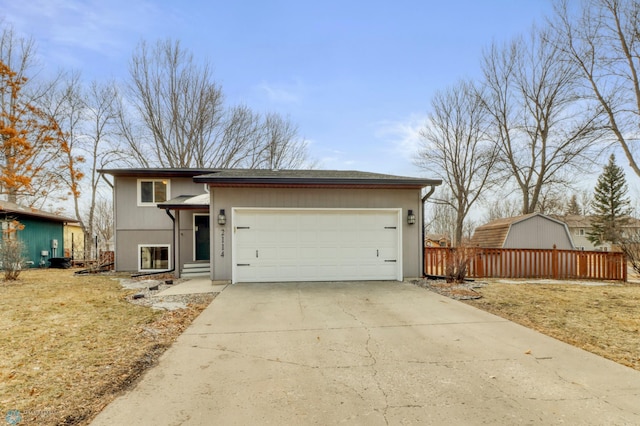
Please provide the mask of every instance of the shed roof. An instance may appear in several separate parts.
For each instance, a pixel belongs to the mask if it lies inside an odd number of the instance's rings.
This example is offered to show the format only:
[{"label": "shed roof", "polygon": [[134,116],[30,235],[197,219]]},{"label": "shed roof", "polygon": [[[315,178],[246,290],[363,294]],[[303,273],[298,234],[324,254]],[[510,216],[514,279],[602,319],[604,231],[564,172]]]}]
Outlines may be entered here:
[{"label": "shed roof", "polygon": [[565,226],[564,222],[554,218],[538,213],[529,214],[505,218],[500,218],[487,223],[476,228],[470,242],[472,246],[488,248],[503,248],[507,236],[512,225],[535,216],[540,216]]},{"label": "shed roof", "polygon": [[77,222],[77,220],[73,218],[69,218],[52,213],[19,205],[18,204],[6,201],[0,201],[0,213],[13,214],[25,216],[42,218],[47,219],[52,221],[65,222]]}]

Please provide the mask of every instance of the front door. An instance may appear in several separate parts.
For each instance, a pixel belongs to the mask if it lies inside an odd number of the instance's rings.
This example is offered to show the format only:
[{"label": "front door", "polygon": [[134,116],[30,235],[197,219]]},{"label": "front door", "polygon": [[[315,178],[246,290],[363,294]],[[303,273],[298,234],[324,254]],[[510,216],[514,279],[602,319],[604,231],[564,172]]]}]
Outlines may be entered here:
[{"label": "front door", "polygon": [[194,214],[194,244],[195,248],[194,253],[194,261],[205,260],[210,260],[210,238],[209,215],[201,214]]}]

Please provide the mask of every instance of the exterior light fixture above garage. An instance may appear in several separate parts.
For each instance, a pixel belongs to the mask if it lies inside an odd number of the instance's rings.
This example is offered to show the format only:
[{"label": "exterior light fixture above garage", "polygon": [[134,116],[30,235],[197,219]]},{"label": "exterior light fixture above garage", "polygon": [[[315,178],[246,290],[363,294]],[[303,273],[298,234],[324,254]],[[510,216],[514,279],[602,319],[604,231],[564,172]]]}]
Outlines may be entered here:
[{"label": "exterior light fixture above garage", "polygon": [[225,225],[226,223],[225,209],[220,209],[217,221],[219,225]]}]

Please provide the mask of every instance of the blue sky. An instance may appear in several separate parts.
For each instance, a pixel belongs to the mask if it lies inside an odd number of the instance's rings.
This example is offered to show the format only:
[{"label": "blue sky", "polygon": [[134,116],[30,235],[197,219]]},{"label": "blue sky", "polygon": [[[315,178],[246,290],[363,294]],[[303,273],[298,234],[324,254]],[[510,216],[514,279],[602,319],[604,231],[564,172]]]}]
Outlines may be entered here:
[{"label": "blue sky", "polygon": [[411,163],[418,143],[417,131],[423,124],[433,94],[462,78],[472,78],[479,75],[481,51],[493,41],[505,41],[527,30],[535,22],[543,22],[545,14],[551,11],[551,0],[482,0],[308,1],[304,0],[258,1],[31,0],[27,1],[0,0],[0,16],[20,34],[34,37],[45,73],[59,69],[78,70],[86,80],[124,79],[132,52],[140,40],[154,41],[167,38],[178,40],[200,60],[209,62],[229,104],[243,103],[258,111],[274,111],[290,117],[310,144],[310,154],[325,169],[352,169],[413,176],[429,176]]}]

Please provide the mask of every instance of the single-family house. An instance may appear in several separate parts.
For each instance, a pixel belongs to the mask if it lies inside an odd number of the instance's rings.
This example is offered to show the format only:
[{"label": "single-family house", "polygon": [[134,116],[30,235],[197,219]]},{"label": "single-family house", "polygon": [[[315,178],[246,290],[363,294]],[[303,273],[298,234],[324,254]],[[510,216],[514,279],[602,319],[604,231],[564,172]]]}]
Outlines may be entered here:
[{"label": "single-family house", "polygon": [[451,247],[451,240],[448,235],[444,234],[427,234],[425,238],[425,247]]},{"label": "single-family house", "polygon": [[84,259],[85,256],[84,251],[84,233],[79,222],[70,222],[65,224],[64,229],[64,256],[74,259]]},{"label": "single-family house", "polygon": [[170,271],[179,276],[201,273],[216,281],[245,282],[363,280],[401,280],[405,277],[421,277],[423,261],[422,209],[427,196],[422,195],[424,188],[433,189],[442,182],[438,180],[353,171],[303,170],[177,169],[101,169],[102,175],[108,175],[114,191],[115,247],[115,270],[149,273]]},{"label": "single-family house", "polygon": [[575,249],[567,225],[560,220],[538,213],[533,213],[520,216],[496,219],[476,228],[470,242],[470,246],[488,248],[515,248],[548,249],[554,248],[568,250]]},{"label": "single-family house", "polygon": [[48,266],[47,259],[65,256],[64,233],[64,227],[66,223],[77,222],[74,219],[43,211],[26,207],[6,201],[0,201],[0,217],[4,229],[12,226],[11,221],[16,220],[22,225],[13,230],[3,229],[4,234],[12,234],[24,242],[26,251],[24,256],[31,267]]},{"label": "single-family house", "polygon": [[[591,229],[592,216],[572,215],[558,216],[557,219],[563,221],[567,225],[575,247],[580,250],[595,251],[614,251],[617,249],[609,242],[604,242],[599,245],[595,245],[588,239],[588,235]],[[632,217],[628,217],[626,222],[622,227],[622,237],[640,234],[640,220]]]}]

